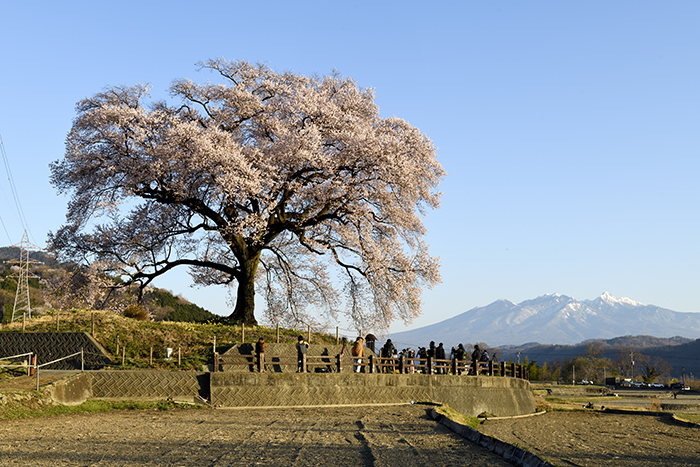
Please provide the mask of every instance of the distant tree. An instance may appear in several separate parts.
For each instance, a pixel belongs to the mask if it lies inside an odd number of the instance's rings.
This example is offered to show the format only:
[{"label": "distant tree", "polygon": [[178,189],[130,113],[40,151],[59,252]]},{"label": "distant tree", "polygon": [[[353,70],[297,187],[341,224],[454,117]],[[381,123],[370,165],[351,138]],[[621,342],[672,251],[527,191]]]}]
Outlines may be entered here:
[{"label": "distant tree", "polygon": [[590,362],[593,375],[589,375],[589,379],[599,383],[604,383],[604,379],[611,366],[609,359],[603,357],[603,347],[598,343],[589,343],[587,348],[586,355]]},{"label": "distant tree", "polygon": [[[431,141],[415,127],[398,118],[381,118],[371,90],[359,88],[354,81],[336,74],[319,78],[271,71],[267,66],[213,59],[199,65],[216,73],[226,83],[199,85],[187,80],[176,80],[169,91],[182,102],[172,106],[160,101],[146,107],[147,86],[113,87],[80,102],[67,140],[65,157],[51,165],[51,180],[60,193],[71,193],[66,225],[49,235],[50,250],[62,260],[93,264],[143,288],[171,269],[185,265],[198,285],[236,285],[233,321],[255,324],[255,283],[258,279],[267,303],[265,315],[269,320],[297,323],[311,319],[306,309],[319,310],[334,318],[344,295],[348,316],[364,328],[385,327],[398,318],[407,323],[420,314],[421,289],[439,283],[439,262],[428,254],[421,216],[439,204],[438,185],[444,174]],[[341,274],[332,279],[328,266],[338,267]]]},{"label": "distant tree", "polygon": [[665,360],[659,357],[644,355],[646,354],[639,354],[639,366],[642,380],[647,384],[655,382],[660,378],[670,379],[671,373],[673,368],[671,364]]}]

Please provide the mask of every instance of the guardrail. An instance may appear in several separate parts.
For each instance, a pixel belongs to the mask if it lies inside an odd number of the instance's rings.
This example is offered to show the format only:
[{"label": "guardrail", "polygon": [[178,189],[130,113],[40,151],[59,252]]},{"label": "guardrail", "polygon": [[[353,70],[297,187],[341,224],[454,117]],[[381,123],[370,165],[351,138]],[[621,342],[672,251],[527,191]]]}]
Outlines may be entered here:
[{"label": "guardrail", "polygon": [[293,355],[239,355],[231,356],[214,353],[214,372],[224,371],[224,366],[247,366],[251,372],[281,372],[284,366],[296,366],[298,372],[302,373],[313,372],[341,372],[344,367],[352,367],[354,371],[365,373],[397,373],[404,374],[415,373],[430,374],[481,375],[511,377],[525,379],[529,379],[527,367],[521,364],[501,362],[484,362],[473,360],[442,359],[398,357],[379,357],[372,355],[365,357],[354,357],[349,355],[323,356],[314,356],[304,355],[299,359]]},{"label": "guardrail", "polygon": [[26,356],[30,357],[27,364],[0,364],[0,368],[26,368],[27,372],[27,375],[30,375],[31,367],[31,363],[33,352],[27,352],[29,353],[20,354],[12,356],[0,358],[0,361],[9,360]]},{"label": "guardrail", "polygon": [[37,355],[35,366],[36,382],[36,386],[37,392],[39,389],[39,380],[40,368],[71,358],[78,356],[82,357],[81,358],[81,372],[84,372],[84,349],[81,348],[81,351],[67,356],[56,359],[52,361],[41,364],[38,364],[38,357]]}]

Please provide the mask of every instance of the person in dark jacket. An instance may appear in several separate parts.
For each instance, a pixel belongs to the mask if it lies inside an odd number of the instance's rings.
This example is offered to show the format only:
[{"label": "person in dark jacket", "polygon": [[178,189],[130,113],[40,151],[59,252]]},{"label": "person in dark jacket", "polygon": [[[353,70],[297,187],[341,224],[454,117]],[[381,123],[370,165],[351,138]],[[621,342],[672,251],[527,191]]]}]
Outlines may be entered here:
[{"label": "person in dark jacket", "polygon": [[258,371],[264,371],[264,357],[266,346],[266,344],[263,337],[260,337],[255,346],[256,360],[257,367]]},{"label": "person in dark jacket", "polygon": [[474,350],[472,353],[471,357],[473,361],[477,361],[477,362],[481,360],[481,350],[480,350],[478,345],[474,345]]},{"label": "person in dark jacket", "polygon": [[256,350],[256,355],[264,354],[265,353],[266,345],[267,345],[264,341],[264,337],[260,337],[257,343],[256,342],[256,347],[255,352]]},{"label": "person in dark jacket", "polygon": [[[394,357],[395,349],[391,339],[388,339],[385,343],[381,350],[381,356],[387,358]],[[386,360],[384,362],[386,366],[383,367],[382,372],[387,373],[394,373],[394,365],[390,361]]]},{"label": "person in dark jacket", "polygon": [[[446,358],[445,350],[443,346],[443,343],[439,343],[438,347],[435,350],[435,356],[436,360],[445,360]],[[445,362],[440,362],[437,364],[441,365],[438,368],[438,374],[446,374]]]},{"label": "person in dark jacket", "polygon": [[428,348],[426,353],[428,358],[431,360],[431,366],[428,368],[427,373],[429,374],[433,374],[434,372],[434,368],[433,368],[435,364],[434,360],[436,357],[436,349],[435,342],[431,341]]},{"label": "person in dark jacket", "polygon": [[307,353],[308,348],[309,344],[305,342],[303,336],[300,335],[298,338],[298,341],[296,345],[298,361],[298,372],[303,372],[304,370],[303,363],[304,357]]},{"label": "person in dark jacket", "polygon": [[466,360],[467,355],[466,350],[463,345],[464,344],[460,343],[457,348],[455,352],[455,357],[458,361],[457,366],[457,375],[461,375],[463,370],[464,360]]}]

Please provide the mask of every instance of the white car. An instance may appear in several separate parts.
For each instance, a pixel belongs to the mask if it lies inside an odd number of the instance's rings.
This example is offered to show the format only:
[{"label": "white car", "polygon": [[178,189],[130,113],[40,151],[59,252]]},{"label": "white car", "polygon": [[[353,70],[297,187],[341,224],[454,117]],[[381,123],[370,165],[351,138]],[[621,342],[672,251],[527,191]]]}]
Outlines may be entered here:
[{"label": "white car", "polygon": [[655,383],[650,383],[649,386],[651,388],[664,388],[664,385],[660,383],[654,382]]}]

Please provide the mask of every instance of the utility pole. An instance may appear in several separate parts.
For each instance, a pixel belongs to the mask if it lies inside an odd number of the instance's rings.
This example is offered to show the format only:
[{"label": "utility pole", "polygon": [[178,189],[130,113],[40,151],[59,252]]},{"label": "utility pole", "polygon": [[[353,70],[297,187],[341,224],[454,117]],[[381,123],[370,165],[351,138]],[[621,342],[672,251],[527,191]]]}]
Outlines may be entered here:
[{"label": "utility pole", "polygon": [[40,248],[34,245],[29,242],[26,230],[25,229],[20,245],[13,245],[20,248],[19,271],[16,275],[12,275],[17,279],[17,287],[13,310],[12,317],[10,322],[21,319],[24,313],[26,313],[27,318],[31,318],[31,313],[30,296],[28,278],[38,278],[34,275],[30,275],[29,270],[30,263],[35,264],[39,263],[29,259],[30,250],[40,250]]},{"label": "utility pole", "polygon": [[630,354],[631,365],[632,371],[631,380],[634,381],[634,367],[635,363],[634,358],[634,353],[631,349]]}]

